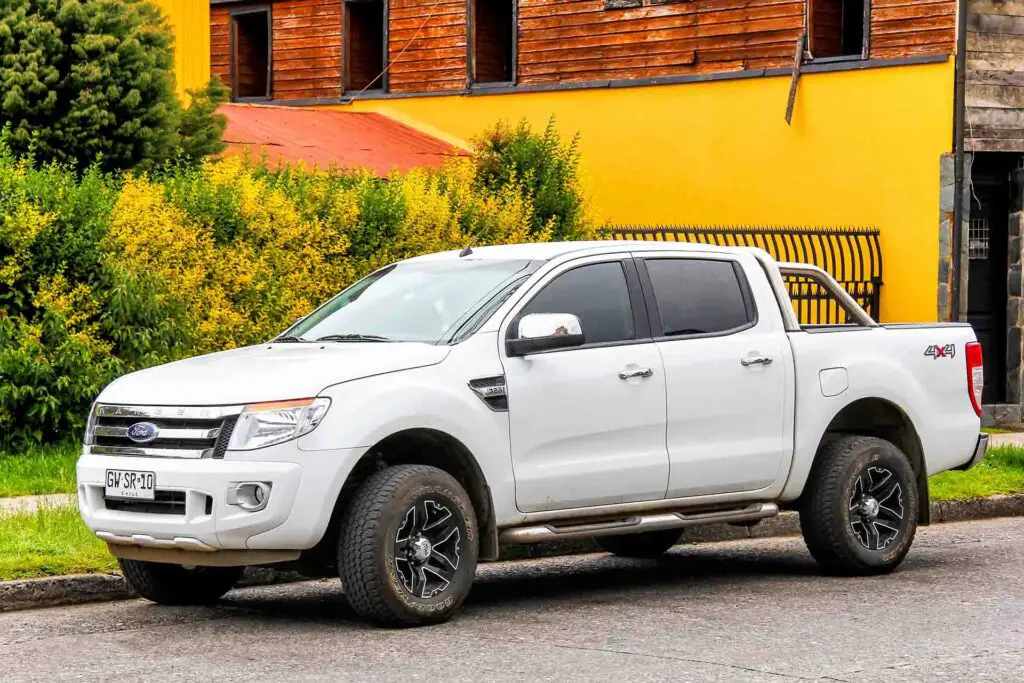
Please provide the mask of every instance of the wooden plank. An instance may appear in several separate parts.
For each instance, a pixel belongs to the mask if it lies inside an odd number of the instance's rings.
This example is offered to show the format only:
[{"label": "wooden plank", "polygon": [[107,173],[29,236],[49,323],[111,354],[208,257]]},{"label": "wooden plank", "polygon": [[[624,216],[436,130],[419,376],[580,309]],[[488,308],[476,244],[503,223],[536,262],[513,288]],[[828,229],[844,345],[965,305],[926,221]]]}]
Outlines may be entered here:
[{"label": "wooden plank", "polygon": [[968,17],[968,31],[976,33],[999,34],[1024,35],[1024,15],[1019,16],[972,13]]},{"label": "wooden plank", "polygon": [[971,107],[1007,109],[1024,109],[1024,87],[997,85],[983,85],[968,83],[966,87],[966,106]]},{"label": "wooden plank", "polygon": [[968,5],[968,11],[972,13],[1002,15],[1017,16],[1024,16],[1024,0],[969,0]]},{"label": "wooden plank", "polygon": [[1024,70],[1024,64],[1018,55],[1007,53],[997,53],[969,51],[967,55],[967,72],[979,71],[1019,72]]}]

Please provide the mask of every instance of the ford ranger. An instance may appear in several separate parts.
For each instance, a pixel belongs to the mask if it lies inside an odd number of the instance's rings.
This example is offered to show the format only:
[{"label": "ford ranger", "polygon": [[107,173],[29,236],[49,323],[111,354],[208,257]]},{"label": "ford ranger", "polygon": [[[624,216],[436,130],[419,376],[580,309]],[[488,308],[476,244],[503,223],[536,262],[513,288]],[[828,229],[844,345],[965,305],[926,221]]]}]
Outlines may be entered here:
[{"label": "ford ranger", "polygon": [[[988,438],[979,432],[983,378],[981,349],[967,324],[879,325],[825,271],[810,265],[778,263],[758,249],[646,242],[605,241],[486,247],[428,255],[389,265],[360,280],[267,343],[174,362],[123,376],[104,389],[91,410],[77,471],[79,507],[87,526],[109,545],[132,589],[158,604],[214,602],[234,586],[246,565],[278,564],[319,576],[337,575],[356,613],[380,624],[432,624],[452,616],[468,594],[478,561],[496,560],[503,545],[593,537],[605,551],[628,557],[655,557],[675,544],[686,527],[712,523],[754,524],[783,510],[797,510],[809,552],[827,572],[854,575],[889,573],[905,558],[919,524],[928,524],[928,475],[972,466],[984,456]],[[844,323],[829,326],[798,318],[789,295],[805,296],[811,287]]]}]

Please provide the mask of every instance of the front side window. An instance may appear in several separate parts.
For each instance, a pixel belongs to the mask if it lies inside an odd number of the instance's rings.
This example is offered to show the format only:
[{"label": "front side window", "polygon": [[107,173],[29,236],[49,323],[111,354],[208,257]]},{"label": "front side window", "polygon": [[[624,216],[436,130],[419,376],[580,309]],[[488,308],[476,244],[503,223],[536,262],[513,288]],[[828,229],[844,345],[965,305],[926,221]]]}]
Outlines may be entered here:
[{"label": "front side window", "polygon": [[722,333],[748,325],[754,320],[753,310],[732,261],[697,259],[649,259],[644,262],[653,288],[664,336],[672,336]]},{"label": "front side window", "polygon": [[455,338],[463,339],[466,326],[481,322],[475,314],[497,297],[508,297],[510,286],[522,285],[523,275],[535,267],[527,260],[447,260],[403,262],[378,271],[359,281],[288,330],[287,336],[294,341],[404,341],[430,343],[445,343]]},{"label": "front side window", "polygon": [[628,288],[622,264],[617,261],[583,266],[564,273],[553,280],[523,309],[521,315],[540,313],[559,313],[576,315],[580,320],[586,344],[617,342],[635,339],[634,324]]}]

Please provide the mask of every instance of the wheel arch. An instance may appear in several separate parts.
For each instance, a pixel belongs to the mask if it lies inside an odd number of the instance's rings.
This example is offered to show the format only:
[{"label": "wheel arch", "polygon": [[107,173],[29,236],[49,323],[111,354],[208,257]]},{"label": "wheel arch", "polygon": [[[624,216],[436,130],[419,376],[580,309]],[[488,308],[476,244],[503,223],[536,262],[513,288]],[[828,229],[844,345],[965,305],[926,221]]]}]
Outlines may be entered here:
[{"label": "wheel arch", "polygon": [[812,472],[821,455],[823,446],[831,440],[843,435],[869,436],[883,439],[893,444],[907,456],[914,471],[918,487],[918,519],[920,525],[928,525],[930,521],[930,512],[927,469],[924,450],[919,434],[912,420],[900,406],[888,399],[877,397],[864,397],[853,401],[839,410],[829,423],[817,445]]},{"label": "wheel arch", "polygon": [[433,466],[446,472],[455,478],[467,492],[473,505],[480,537],[479,560],[493,560],[498,558],[498,542],[492,495],[482,470],[475,456],[463,442],[447,432],[432,428],[405,428],[381,439],[364,454],[349,473],[338,496],[325,539],[331,539],[335,537],[345,505],[359,486],[370,474],[384,467],[412,464]]}]

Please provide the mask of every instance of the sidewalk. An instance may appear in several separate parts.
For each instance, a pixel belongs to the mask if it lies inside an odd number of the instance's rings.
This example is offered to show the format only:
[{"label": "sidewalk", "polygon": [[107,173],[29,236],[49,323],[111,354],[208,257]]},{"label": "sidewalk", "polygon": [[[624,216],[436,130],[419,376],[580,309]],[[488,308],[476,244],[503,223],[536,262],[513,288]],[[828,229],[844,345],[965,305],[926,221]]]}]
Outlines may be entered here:
[{"label": "sidewalk", "polygon": [[1024,447],[1024,432],[1013,432],[1007,433],[991,434],[989,443],[990,447],[1009,445]]},{"label": "sidewalk", "polygon": [[15,497],[11,498],[0,498],[0,514],[32,513],[40,508],[65,507],[77,505],[77,498],[75,494],[52,494],[50,495]]}]

